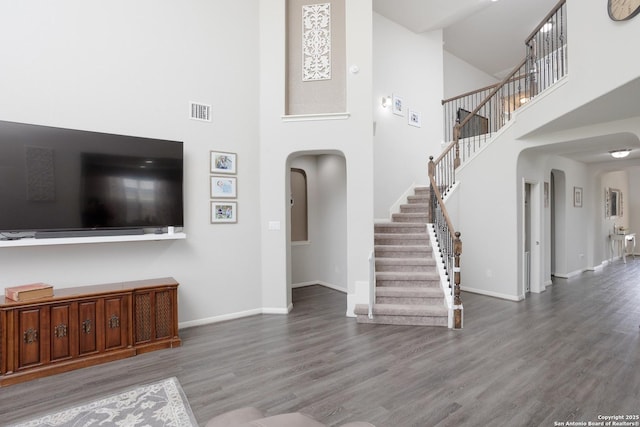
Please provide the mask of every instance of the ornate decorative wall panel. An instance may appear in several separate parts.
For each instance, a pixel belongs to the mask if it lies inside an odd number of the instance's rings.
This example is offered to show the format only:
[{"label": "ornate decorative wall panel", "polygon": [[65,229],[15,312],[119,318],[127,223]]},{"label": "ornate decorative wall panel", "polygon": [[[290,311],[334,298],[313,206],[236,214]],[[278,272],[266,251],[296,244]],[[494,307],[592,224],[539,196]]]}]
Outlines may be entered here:
[{"label": "ornate decorative wall panel", "polygon": [[327,80],[331,78],[331,3],[324,3],[322,4],[306,5],[302,7],[302,15],[303,29],[302,33],[303,61],[303,81]]}]

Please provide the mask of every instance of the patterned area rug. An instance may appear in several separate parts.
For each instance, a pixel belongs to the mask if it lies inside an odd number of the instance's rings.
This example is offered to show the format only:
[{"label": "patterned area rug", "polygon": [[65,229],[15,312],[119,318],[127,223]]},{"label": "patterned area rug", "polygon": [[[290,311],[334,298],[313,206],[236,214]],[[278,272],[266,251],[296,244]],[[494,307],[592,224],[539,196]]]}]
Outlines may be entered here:
[{"label": "patterned area rug", "polygon": [[196,422],[188,402],[180,385],[176,378],[170,378],[165,380],[124,391],[95,401],[54,413],[29,421],[13,425],[21,427],[101,426],[142,427],[150,426],[179,427],[197,426]]}]

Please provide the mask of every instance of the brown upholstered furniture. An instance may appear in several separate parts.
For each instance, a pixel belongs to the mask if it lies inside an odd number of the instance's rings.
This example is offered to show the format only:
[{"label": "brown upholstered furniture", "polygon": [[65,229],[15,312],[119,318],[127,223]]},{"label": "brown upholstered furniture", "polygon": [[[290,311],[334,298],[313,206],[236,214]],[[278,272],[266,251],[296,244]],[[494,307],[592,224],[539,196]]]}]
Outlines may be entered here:
[{"label": "brown upholstered furniture", "polygon": [[[205,427],[326,427],[325,425],[307,416],[300,413],[289,413],[266,417],[259,409],[251,407],[246,407],[221,414],[208,421]],[[371,424],[366,422],[350,422],[340,427],[376,427]]]}]

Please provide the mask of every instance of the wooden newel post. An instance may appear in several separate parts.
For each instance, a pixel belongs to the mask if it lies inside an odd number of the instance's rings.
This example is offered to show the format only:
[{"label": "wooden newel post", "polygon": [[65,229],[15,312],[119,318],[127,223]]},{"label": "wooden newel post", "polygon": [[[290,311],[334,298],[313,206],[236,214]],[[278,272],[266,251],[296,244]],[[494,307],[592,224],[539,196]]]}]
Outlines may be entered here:
[{"label": "wooden newel post", "polygon": [[[429,215],[428,222],[433,223],[435,222],[435,194],[432,181],[429,178],[430,186]],[[428,165],[428,175],[430,178],[433,177],[435,182],[435,164],[433,160],[433,156],[430,155]]]},{"label": "wooden newel post", "polygon": [[456,232],[454,242],[454,304],[454,329],[461,329],[463,326],[463,308],[460,296],[460,258],[462,251],[462,243],[460,237],[460,232]]},{"label": "wooden newel post", "polygon": [[460,125],[458,122],[454,127],[453,131],[453,135],[455,143],[455,152],[454,165],[454,169],[457,169],[460,165],[461,162],[460,159],[459,139],[460,135]]}]

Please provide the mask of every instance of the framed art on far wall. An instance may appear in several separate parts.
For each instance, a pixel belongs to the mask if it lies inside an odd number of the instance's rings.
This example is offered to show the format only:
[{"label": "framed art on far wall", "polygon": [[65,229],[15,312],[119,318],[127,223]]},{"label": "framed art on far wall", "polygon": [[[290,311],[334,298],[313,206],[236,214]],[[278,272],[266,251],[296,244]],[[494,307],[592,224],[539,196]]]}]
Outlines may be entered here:
[{"label": "framed art on far wall", "polygon": [[408,110],[408,124],[415,127],[421,127],[422,124],[421,119],[421,113],[413,110]]},{"label": "framed art on far wall", "polygon": [[210,172],[215,173],[236,174],[237,168],[237,155],[234,153],[211,151],[210,154]]},{"label": "framed art on far wall", "polygon": [[574,207],[582,207],[583,190],[582,187],[574,187]]},{"label": "framed art on far wall", "polygon": [[234,176],[215,175],[210,177],[210,198],[233,198],[237,197],[237,178]]},{"label": "framed art on far wall", "polygon": [[210,215],[212,224],[217,223],[237,223],[237,202],[227,201],[211,201],[211,211]]},{"label": "framed art on far wall", "polygon": [[403,99],[397,95],[393,95],[392,98],[392,109],[393,113],[397,115],[404,116],[404,112]]}]

